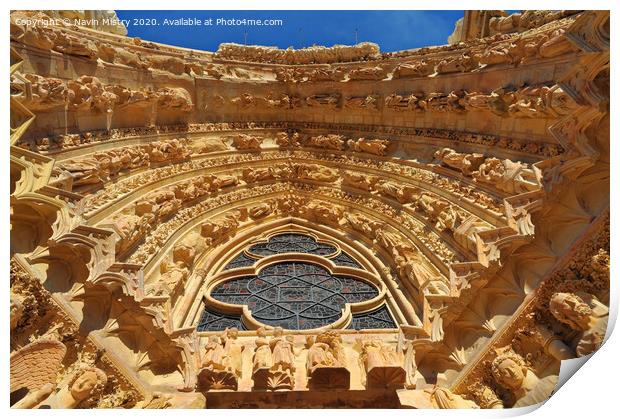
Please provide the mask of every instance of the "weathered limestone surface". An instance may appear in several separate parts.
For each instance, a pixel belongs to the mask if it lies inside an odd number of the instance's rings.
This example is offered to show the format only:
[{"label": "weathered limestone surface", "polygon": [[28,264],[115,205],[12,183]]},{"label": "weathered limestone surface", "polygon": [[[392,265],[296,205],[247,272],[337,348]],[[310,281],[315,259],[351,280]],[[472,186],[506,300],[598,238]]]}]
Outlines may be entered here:
[{"label": "weathered limestone surface", "polygon": [[[545,400],[554,389],[561,361],[590,354],[601,346],[609,315],[609,11],[528,11],[508,16],[504,11],[468,11],[447,45],[382,54],[376,44],[293,49],[222,44],[216,53],[187,50],[127,37],[121,27],[75,26],[65,20],[115,16],[106,11],[11,12],[11,318],[11,407],[16,408],[390,407],[431,408],[507,408],[525,406]],[[250,304],[219,301],[216,287],[258,274],[282,261],[314,265],[336,278],[356,278],[375,292],[345,304],[322,325],[286,329],[261,317],[261,299]],[[300,251],[263,255],[254,252],[280,233],[308,236],[324,254]],[[205,305],[222,316],[217,329],[198,331]],[[24,19],[60,19],[58,25],[27,25]],[[308,284],[284,289],[303,301]],[[393,321],[376,329],[380,309]]]}]

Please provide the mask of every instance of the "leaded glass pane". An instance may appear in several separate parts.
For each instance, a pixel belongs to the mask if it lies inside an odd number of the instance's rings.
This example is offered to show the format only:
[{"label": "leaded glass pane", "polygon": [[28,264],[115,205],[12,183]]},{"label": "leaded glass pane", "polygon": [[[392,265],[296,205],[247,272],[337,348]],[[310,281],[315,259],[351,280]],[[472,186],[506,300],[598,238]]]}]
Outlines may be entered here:
[{"label": "leaded glass pane", "polygon": [[200,319],[197,329],[199,332],[206,331],[221,331],[227,328],[235,327],[241,330],[245,330],[245,327],[242,322],[240,316],[236,316],[219,313],[207,307],[205,307]]},{"label": "leaded glass pane", "polygon": [[213,298],[226,303],[242,305],[247,305],[256,319],[265,324],[293,330],[311,329],[328,325],[337,320],[340,316],[345,304],[372,299],[378,295],[378,290],[372,285],[356,278],[332,275],[328,270],[316,264],[305,262],[281,262],[269,266],[260,271],[258,275],[229,280],[214,287],[211,294]]},{"label": "leaded glass pane", "polygon": [[330,259],[338,266],[342,266],[356,268],[361,269],[362,267],[358,262],[354,260],[351,256],[344,252],[342,252],[337,256]]},{"label": "leaded glass pane", "polygon": [[291,252],[312,254],[320,256],[327,256],[336,253],[337,249],[333,246],[326,244],[317,242],[313,237],[301,234],[293,233],[283,233],[271,237],[268,242],[255,244],[249,248],[249,252],[256,255],[265,256]]},{"label": "leaded glass pane", "polygon": [[348,328],[349,329],[359,330],[370,329],[395,329],[397,327],[386,306],[382,305],[379,309],[366,313],[354,314],[352,317],[352,321]]},{"label": "leaded glass pane", "polygon": [[257,261],[253,258],[246,255],[245,252],[242,252],[228,263],[223,270],[227,270],[234,269],[244,267],[251,266]]}]

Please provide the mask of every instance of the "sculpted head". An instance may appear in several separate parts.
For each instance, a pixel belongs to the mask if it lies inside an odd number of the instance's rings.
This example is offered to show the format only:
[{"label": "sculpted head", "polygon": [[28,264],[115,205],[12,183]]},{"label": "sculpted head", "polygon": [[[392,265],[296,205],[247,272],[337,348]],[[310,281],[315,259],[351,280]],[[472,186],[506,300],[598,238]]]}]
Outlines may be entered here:
[{"label": "sculpted head", "polygon": [[267,336],[266,330],[265,327],[262,326],[257,329],[257,336],[259,337],[263,337],[263,338]]},{"label": "sculpted head", "polygon": [[279,337],[283,335],[283,331],[282,327],[278,326],[274,328],[274,332],[273,333],[274,337]]},{"label": "sculpted head", "polygon": [[10,329],[13,330],[17,325],[21,319],[23,315],[24,311],[24,306],[21,300],[17,297],[11,296],[10,303]]},{"label": "sculpted head", "polygon": [[527,368],[522,359],[516,354],[508,352],[498,356],[492,363],[492,374],[496,381],[501,385],[511,390],[517,390],[522,387],[527,373]]},{"label": "sculpted head", "polygon": [[83,366],[75,373],[69,385],[71,394],[74,399],[79,402],[101,393],[107,383],[107,376],[105,372],[98,368],[89,366]]},{"label": "sculpted head", "polygon": [[555,293],[551,298],[549,305],[549,308],[553,316],[560,322],[567,325],[573,329],[582,331],[588,329],[591,316],[592,316],[592,309],[577,295],[570,293]]},{"label": "sculpted head", "polygon": [[231,339],[235,339],[238,337],[239,331],[236,327],[230,327],[232,328],[227,328],[225,334],[226,332],[226,337]]}]

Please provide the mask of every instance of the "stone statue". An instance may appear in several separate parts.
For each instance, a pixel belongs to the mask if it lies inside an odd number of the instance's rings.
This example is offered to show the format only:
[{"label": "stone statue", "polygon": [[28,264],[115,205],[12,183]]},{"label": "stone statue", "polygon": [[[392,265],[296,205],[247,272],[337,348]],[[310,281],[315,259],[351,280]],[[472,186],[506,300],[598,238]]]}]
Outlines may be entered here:
[{"label": "stone statue", "polygon": [[380,228],[381,224],[380,222],[372,220],[363,214],[357,213],[346,212],[344,215],[349,225],[355,230],[360,232],[366,236],[370,238],[374,237],[375,231]]},{"label": "stone statue", "polygon": [[415,197],[419,194],[419,189],[416,187],[405,185],[392,181],[382,180],[375,185],[375,190],[384,195],[395,199],[402,204],[408,203],[413,201]]},{"label": "stone statue", "polygon": [[342,340],[340,336],[334,332],[330,331],[325,331],[315,336],[308,336],[306,340],[307,353],[306,368],[308,379],[308,385],[310,389],[348,389],[350,384],[350,373],[346,367],[346,362],[342,344]]},{"label": "stone statue", "polygon": [[541,402],[550,397],[555,387],[557,381],[557,377],[549,376],[543,379],[539,379],[530,368],[528,368],[522,358],[514,352],[507,350],[502,353],[494,359],[491,365],[491,372],[496,382],[501,386],[510,392],[511,399],[509,402],[509,407],[522,407],[527,406]]},{"label": "stone statue", "polygon": [[267,216],[273,212],[273,206],[271,202],[263,202],[263,203],[253,206],[248,209],[248,215],[253,219],[258,219],[263,218]]},{"label": "stone statue", "polygon": [[198,374],[198,386],[199,390],[206,389],[229,389],[236,390],[242,375],[242,354],[245,347],[237,342],[238,333],[238,329],[234,328],[227,328],[222,336],[210,336],[206,346],[202,362],[201,368]]},{"label": "stone statue", "polygon": [[316,337],[310,336],[307,337],[307,345],[308,349],[307,360],[307,370],[308,376],[311,376],[317,368],[341,366],[340,362],[336,357],[331,347],[322,334],[321,334]]},{"label": "stone statue", "polygon": [[333,94],[322,94],[306,97],[306,103],[308,107],[324,107],[328,109],[335,109],[340,101],[340,95],[335,93]]},{"label": "stone statue", "polygon": [[361,346],[360,362],[366,374],[366,388],[391,388],[395,389],[404,387],[406,380],[406,372],[404,368],[404,354],[390,347],[380,340],[376,339],[372,339],[360,342]]},{"label": "stone statue", "polygon": [[458,153],[454,150],[449,148],[443,148],[435,152],[434,157],[439,160],[445,165],[461,171],[465,175],[469,175],[480,166],[484,160],[484,156],[482,154],[474,153],[472,154]]},{"label": "stone statue", "polygon": [[238,329],[234,327],[230,328],[227,328],[224,334],[223,340],[224,344],[224,355],[222,359],[222,363],[226,370],[232,372],[236,377],[241,378],[242,366],[242,353],[245,347],[237,342],[238,334]]},{"label": "stone statue", "polygon": [[369,96],[353,97],[349,97],[345,98],[344,108],[349,109],[374,110],[377,110],[377,103],[378,97],[375,95],[367,95]]},{"label": "stone statue", "polygon": [[275,327],[273,337],[270,343],[272,354],[273,367],[281,370],[294,372],[295,371],[293,346],[289,336],[285,336],[282,327]]},{"label": "stone statue", "polygon": [[295,385],[295,374],[296,370],[295,363],[295,351],[293,345],[293,340],[292,336],[284,336],[284,331],[280,326],[274,328],[272,340],[269,341],[269,347],[271,351],[271,359],[272,365],[269,371],[268,378],[268,383],[267,387],[273,390],[286,389],[293,389]]},{"label": "stone statue", "polygon": [[13,407],[30,408],[36,408],[70,409],[76,408],[83,404],[100,396],[107,383],[107,376],[105,372],[98,368],[86,365],[81,365],[68,381],[61,385],[57,391],[38,403],[33,405],[41,396],[49,391],[51,386],[44,387],[36,396],[26,400],[22,399],[22,404]]},{"label": "stone statue", "polygon": [[301,180],[305,179],[317,181],[322,182],[332,182],[338,178],[338,172],[334,169],[324,166],[316,164],[294,164],[293,166],[296,177]]},{"label": "stone statue", "polygon": [[571,339],[571,343],[575,352],[579,356],[584,356],[592,353],[602,346],[606,331],[609,313],[609,309],[597,300],[593,295],[581,292],[576,293],[556,293],[552,296],[549,304],[549,308],[554,318],[571,329],[576,332],[576,336]]},{"label": "stone statue", "polygon": [[238,134],[232,138],[232,144],[236,149],[241,150],[260,150],[263,139],[262,137],[244,134]]},{"label": "stone statue", "polygon": [[342,150],[345,143],[343,135],[332,134],[327,135],[322,135],[310,137],[307,141],[306,145],[314,147],[335,150]]},{"label": "stone statue", "polygon": [[365,138],[360,138],[357,140],[349,140],[347,143],[349,148],[357,152],[366,153],[382,156],[386,155],[386,150],[390,142],[386,140],[374,139],[370,140]]},{"label": "stone statue", "polygon": [[217,370],[221,370],[225,368],[223,363],[224,355],[224,348],[222,344],[220,336],[209,336],[208,342],[205,346],[205,352],[203,356],[202,363],[202,368],[205,368]]},{"label": "stone statue", "polygon": [[363,174],[358,172],[348,171],[349,170],[342,172],[343,185],[346,185],[362,189],[366,191],[370,191],[378,181],[380,179],[376,176]]},{"label": "stone statue", "polygon": [[536,170],[528,168],[527,164],[519,162],[514,162],[508,159],[502,160],[495,158],[487,158],[480,166],[478,170],[471,174],[475,181],[487,184],[493,186],[502,191],[515,194],[532,191],[540,187],[536,174]]},{"label": "stone statue", "polygon": [[253,371],[255,374],[258,370],[265,369],[269,369],[273,366],[273,362],[271,350],[269,344],[269,339],[267,338],[266,331],[264,327],[260,327],[257,331],[257,338],[255,341],[255,351],[253,357]]}]

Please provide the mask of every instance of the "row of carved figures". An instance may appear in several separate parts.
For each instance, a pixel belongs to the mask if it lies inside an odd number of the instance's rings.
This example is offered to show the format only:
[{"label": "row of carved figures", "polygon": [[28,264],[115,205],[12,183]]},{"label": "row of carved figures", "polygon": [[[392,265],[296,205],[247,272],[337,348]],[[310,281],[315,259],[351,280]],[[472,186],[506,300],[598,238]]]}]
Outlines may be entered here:
[{"label": "row of carved figures", "polygon": [[[236,328],[227,329],[221,336],[211,335],[205,348],[198,380],[199,389],[203,391],[219,389],[237,390],[243,372],[243,351],[252,350],[252,377],[254,390],[290,390],[306,386],[295,382],[295,378],[305,374],[296,374],[296,361],[306,348],[305,373],[309,390],[323,390],[350,389],[351,368],[361,368],[364,385],[368,388],[401,389],[399,396],[402,404],[420,408],[486,408],[523,407],[546,400],[554,389],[557,377],[553,375],[539,377],[527,360],[509,347],[498,350],[488,366],[493,388],[484,385],[465,397],[453,393],[447,388],[430,388],[417,370],[415,351],[409,341],[395,348],[378,339],[357,339],[356,346],[358,353],[357,362],[346,359],[342,337],[337,333],[329,331],[307,336],[304,348],[298,348],[293,337],[276,326],[270,337],[264,328],[258,329],[253,348],[247,348],[237,340],[238,332]],[[541,343],[548,354],[559,361],[590,354],[601,346],[607,325],[608,308],[589,293],[554,293],[550,301],[551,311],[556,321],[573,330],[573,340],[562,340],[557,336],[544,333]]]},{"label": "row of carved figures", "polygon": [[[506,63],[515,64],[536,58],[551,58],[571,52],[576,48],[567,40],[562,27],[525,37],[489,38],[482,41],[477,40],[457,45],[394,53],[380,54],[377,44],[363,43],[354,46],[314,47],[297,50],[290,49],[282,50],[273,47],[245,46],[234,44],[221,44],[214,57],[225,60],[277,63],[292,65],[299,65],[320,63],[325,64],[370,60],[374,61],[372,66],[345,67],[341,66],[326,66],[322,68],[286,67],[275,69],[273,77],[280,81],[289,82],[310,81],[381,80],[386,78],[417,77],[475,70],[490,65]],[[47,51],[53,50],[61,53],[130,67],[148,71],[164,71],[176,75],[205,76],[218,79],[228,75],[234,77],[248,77],[238,66],[227,64],[201,63],[189,56],[181,57],[161,53],[158,45],[135,38],[127,40],[125,48],[103,41],[83,38],[62,29],[64,25],[28,25],[23,23],[30,19],[50,20],[49,16],[34,11],[16,11],[11,14],[11,38],[15,41]],[[427,60],[416,57],[422,52],[432,53],[434,49],[452,52],[452,56],[434,58]],[[400,56],[415,57],[419,59],[400,64],[394,69],[394,63],[385,64],[380,60]],[[514,16],[493,20],[493,27],[504,28],[507,22],[514,23]],[[259,78],[264,77],[257,73],[254,77]],[[266,67],[263,72],[272,70]]]},{"label": "row of carved figures", "polygon": [[[259,328],[254,344],[252,360],[252,370],[253,390],[291,390],[300,384],[295,382],[296,375],[296,360],[302,353],[303,349],[307,350],[305,365],[308,389],[315,390],[342,389],[346,390],[350,388],[350,369],[354,363],[347,360],[341,336],[337,333],[329,331],[307,336],[304,348],[297,348],[292,335],[285,334],[282,328],[275,327],[270,338],[264,328]],[[221,336],[211,335],[205,348],[198,380],[198,385],[200,390],[225,389],[237,390],[239,382],[242,378],[244,345],[237,342],[238,332],[237,328],[230,328]],[[406,378],[406,371],[404,367],[404,353],[400,352],[378,339],[358,340],[359,352],[359,365],[364,373],[366,388],[401,388],[405,386]]]},{"label": "row of carved figures", "polygon": [[[302,98],[296,95],[269,93],[265,96],[258,96],[247,92],[229,99],[229,103],[241,109],[259,108],[296,109],[303,107],[335,109],[340,108],[358,110],[378,111],[383,101],[383,108],[394,111],[439,112],[462,112],[487,110],[501,116],[528,117],[544,117],[566,115],[574,109],[574,104],[567,94],[558,85],[550,87],[544,86],[528,86],[517,89],[511,88],[501,88],[488,93],[455,90],[448,93],[436,92],[393,93],[382,100],[380,95],[374,94],[363,96],[342,97],[340,93],[320,93]],[[131,105],[152,109],[190,112],[194,106],[187,90],[177,87],[164,87],[157,90],[149,89],[134,90],[120,85],[105,85],[94,76],[82,76],[75,80],[64,81],[60,79],[32,74],[12,77],[11,84],[11,95],[35,112],[44,112],[56,109],[75,111],[92,111],[100,113],[113,113],[115,109]],[[207,100],[207,109],[225,104],[227,100],[219,94]]]},{"label": "row of carved figures", "polygon": [[128,138],[171,133],[193,133],[225,131],[273,129],[287,130],[290,135],[305,129],[317,129],[334,132],[343,131],[355,131],[367,133],[371,136],[391,135],[404,136],[427,137],[437,138],[504,149],[514,152],[521,152],[551,157],[557,155],[563,151],[559,144],[549,144],[534,142],[525,142],[499,137],[495,135],[471,133],[432,128],[414,128],[368,125],[283,122],[225,122],[223,123],[213,123],[191,124],[139,127],[93,131],[86,131],[79,134],[62,134],[22,140],[18,144],[22,147],[30,148],[37,151],[63,150],[70,149],[84,145]]},{"label": "row of carved figures", "polygon": [[[214,145],[210,143],[200,147],[199,143],[192,149],[187,138],[151,142],[145,145],[127,146],[98,152],[86,157],[64,161],[55,166],[53,175],[55,184],[65,184],[66,188],[72,190],[82,187],[100,186],[121,172],[162,163],[183,161],[193,154],[207,151]],[[477,153],[459,153],[449,148],[441,148],[434,153],[435,160],[446,166],[457,170],[475,181],[511,194],[527,192],[539,188],[540,170],[527,164],[506,159],[502,160]],[[248,183],[271,179],[312,180],[322,182],[333,182],[342,177],[343,184],[369,191],[382,192],[402,203],[411,202],[410,194],[402,191],[403,187],[389,186],[389,181],[379,181],[378,176],[358,174],[348,171],[340,175],[337,170],[315,164],[307,165],[286,165],[270,168],[248,170],[244,180]],[[296,133],[279,132],[275,136],[275,143],[282,147],[297,147],[301,145],[328,150],[342,151],[346,146],[351,151],[382,156],[386,154],[389,144],[389,140],[364,138],[350,139],[345,136],[333,134],[313,136],[303,136]],[[261,136],[245,134],[232,135],[232,146],[239,150],[248,151],[259,151],[265,138]],[[222,142],[220,149],[226,149]]]},{"label": "row of carved figures", "polygon": [[102,83],[97,77],[84,75],[74,80],[65,80],[28,73],[11,77],[11,95],[31,110],[35,112],[45,112],[57,109],[63,109],[71,111],[91,111],[99,113],[111,113],[116,109],[131,105],[160,110],[173,110],[181,112],[190,112],[193,108],[192,100],[187,90],[177,87],[162,87],[156,90],[152,88],[136,90],[120,85]]},{"label": "row of carved figures", "polygon": [[[515,117],[542,118],[568,114],[573,110],[575,105],[567,94],[557,85],[551,87],[544,85],[540,86],[528,86],[516,89],[507,87],[497,89],[489,93],[462,90],[454,90],[448,93],[434,92],[393,93],[381,99],[381,95],[351,96],[344,97],[339,93],[320,93],[303,98],[295,95],[270,92],[265,96],[260,96],[247,92],[227,100],[230,104],[244,110],[254,108],[297,109],[303,107],[333,109],[348,109],[378,111],[382,102],[384,109],[400,112],[406,111],[417,112],[449,112],[462,113],[472,111],[490,111],[502,117]],[[226,99],[220,95],[216,95],[207,102],[219,106],[227,103]]]}]

